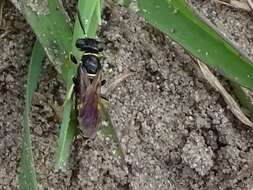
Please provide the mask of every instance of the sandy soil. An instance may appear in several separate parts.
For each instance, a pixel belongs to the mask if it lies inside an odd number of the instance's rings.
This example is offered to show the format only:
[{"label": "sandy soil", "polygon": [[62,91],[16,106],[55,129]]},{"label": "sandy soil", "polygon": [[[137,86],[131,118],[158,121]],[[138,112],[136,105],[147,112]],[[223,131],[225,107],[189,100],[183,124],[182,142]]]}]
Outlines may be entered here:
[{"label": "sandy soil", "polygon": [[[39,89],[34,99],[31,123],[35,162],[40,189],[87,189],[148,190],[157,189],[162,190],[215,189],[230,190],[253,189],[253,149],[253,131],[246,128],[234,117],[227,108],[221,96],[211,88],[203,78],[193,61],[183,49],[146,23],[134,13],[118,6],[110,17],[103,21],[100,37],[108,44],[105,53],[105,77],[109,83],[119,74],[130,71],[134,74],[117,87],[109,97],[111,103],[110,110],[114,124],[119,134],[122,145],[126,153],[127,167],[122,168],[112,153],[111,143],[106,143],[100,133],[93,142],[85,142],[79,136],[74,145],[68,168],[65,172],[57,172],[54,168],[54,162],[59,122],[51,104],[62,104],[64,96],[63,83],[50,63],[46,61]],[[0,30],[0,35],[7,31],[6,35],[1,36],[0,46],[2,51],[0,58],[0,89],[1,93],[0,102],[0,189],[17,189],[20,157],[20,134],[28,60],[34,40],[34,35],[24,19],[12,5],[8,3],[5,5],[3,22],[4,28]],[[238,45],[252,58],[253,54],[253,24],[252,15],[233,9],[213,4],[208,1],[192,0],[193,5],[225,34]]]}]

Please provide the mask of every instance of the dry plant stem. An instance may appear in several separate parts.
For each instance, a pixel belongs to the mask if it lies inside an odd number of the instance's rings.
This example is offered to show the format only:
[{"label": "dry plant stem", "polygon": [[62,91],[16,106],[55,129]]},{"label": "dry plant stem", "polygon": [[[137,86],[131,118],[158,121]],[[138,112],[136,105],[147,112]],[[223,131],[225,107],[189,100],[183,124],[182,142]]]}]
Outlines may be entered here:
[{"label": "dry plant stem", "polygon": [[2,26],[3,16],[3,9],[5,2],[5,0],[4,0],[0,2],[0,26]]},{"label": "dry plant stem", "polygon": [[211,85],[214,88],[222,95],[226,103],[229,107],[233,114],[243,123],[248,126],[253,127],[253,123],[249,120],[241,110],[239,105],[237,103],[232,97],[221,84],[219,81],[212,73],[206,65],[199,61],[197,61],[198,64],[204,76]]},{"label": "dry plant stem", "polygon": [[253,10],[253,1],[251,0],[247,0],[248,3],[251,9]]},{"label": "dry plant stem", "polygon": [[242,9],[247,11],[251,11],[251,7],[250,7],[248,2],[246,1],[229,0],[212,0],[214,1],[221,4],[236,8]]}]

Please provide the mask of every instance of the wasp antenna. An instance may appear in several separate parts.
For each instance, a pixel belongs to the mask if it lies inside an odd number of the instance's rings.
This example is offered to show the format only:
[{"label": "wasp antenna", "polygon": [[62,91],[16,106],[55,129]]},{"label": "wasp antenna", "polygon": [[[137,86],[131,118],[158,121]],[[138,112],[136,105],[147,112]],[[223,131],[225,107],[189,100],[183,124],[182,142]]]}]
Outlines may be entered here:
[{"label": "wasp antenna", "polygon": [[71,53],[69,55],[70,60],[75,64],[79,63],[78,62],[74,55]]},{"label": "wasp antenna", "polygon": [[84,24],[83,24],[79,10],[77,10],[77,14],[80,25],[83,31],[84,35],[86,35]]},{"label": "wasp antenna", "polygon": [[109,99],[105,96],[107,95],[102,94],[100,95],[102,99],[103,102],[104,100],[107,104],[109,101]]}]

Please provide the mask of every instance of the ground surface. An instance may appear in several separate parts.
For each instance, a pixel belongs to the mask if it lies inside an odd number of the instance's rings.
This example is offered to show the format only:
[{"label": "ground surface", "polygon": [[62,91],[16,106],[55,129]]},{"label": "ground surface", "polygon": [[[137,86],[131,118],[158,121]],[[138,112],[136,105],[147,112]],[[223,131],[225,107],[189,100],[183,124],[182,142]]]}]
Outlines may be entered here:
[{"label": "ground surface", "polygon": [[[101,38],[106,41],[108,47],[105,53],[105,77],[109,82],[120,73],[130,71],[134,74],[115,89],[109,97],[111,103],[110,110],[114,124],[118,131],[122,144],[126,153],[127,167],[121,168],[112,153],[110,143],[106,143],[100,134],[94,142],[86,142],[78,138],[73,149],[68,171],[57,173],[54,169],[54,162],[59,122],[54,111],[50,106],[54,103],[62,104],[64,94],[63,86],[53,67],[47,62],[44,67],[44,74],[34,101],[31,123],[35,162],[40,189],[104,189],[131,190],[203,189],[244,190],[253,188],[253,131],[247,129],[233,117],[227,108],[221,96],[212,89],[203,78],[191,59],[181,48],[148,25],[134,13],[130,13],[124,8],[116,7],[111,18],[103,23]],[[17,189],[19,164],[21,119],[24,99],[25,83],[27,72],[27,62],[34,40],[34,35],[22,16],[7,2],[4,11],[4,29],[0,31],[2,35],[7,31],[6,35],[1,36],[0,45],[1,52],[0,63],[0,158],[0,189]],[[195,7],[224,33],[246,51],[251,58],[253,57],[253,20],[250,14],[225,7],[218,6],[207,1],[192,1]]]}]

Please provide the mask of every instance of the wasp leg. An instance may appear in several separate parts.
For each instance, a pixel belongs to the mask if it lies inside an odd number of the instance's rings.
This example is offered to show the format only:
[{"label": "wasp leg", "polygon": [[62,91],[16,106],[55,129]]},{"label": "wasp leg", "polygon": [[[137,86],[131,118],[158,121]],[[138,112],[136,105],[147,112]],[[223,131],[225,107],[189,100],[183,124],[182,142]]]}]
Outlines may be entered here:
[{"label": "wasp leg", "polygon": [[109,100],[104,92],[105,90],[104,84],[105,85],[107,81],[104,79],[100,82],[101,88],[102,86],[100,96],[103,102],[109,102]]},{"label": "wasp leg", "polygon": [[78,82],[79,83],[76,77],[73,77],[72,80],[74,85],[77,86],[78,86]]},{"label": "wasp leg", "polygon": [[107,90],[105,85],[107,81],[104,79],[100,82],[101,90],[100,95],[103,99],[103,96],[106,100],[107,99],[106,96],[106,92]]},{"label": "wasp leg", "polygon": [[74,91],[74,86],[76,85],[72,84],[68,91],[66,96],[65,103],[64,104],[71,99]]},{"label": "wasp leg", "polygon": [[101,94],[100,96],[102,99],[102,101],[109,102],[109,100],[106,96],[105,94]]},{"label": "wasp leg", "polygon": [[104,86],[105,85],[107,81],[105,79],[101,81],[101,86]]},{"label": "wasp leg", "polygon": [[73,79],[73,83],[68,90],[65,100],[65,103],[71,99],[74,93],[76,93],[77,88],[77,84],[78,80],[77,81],[76,77],[73,77],[72,81]]},{"label": "wasp leg", "polygon": [[102,97],[103,101],[109,102],[109,99],[107,97],[106,98],[104,94],[101,94],[101,99]]}]

